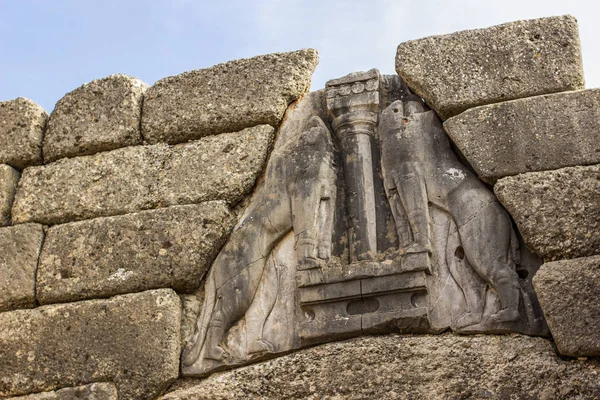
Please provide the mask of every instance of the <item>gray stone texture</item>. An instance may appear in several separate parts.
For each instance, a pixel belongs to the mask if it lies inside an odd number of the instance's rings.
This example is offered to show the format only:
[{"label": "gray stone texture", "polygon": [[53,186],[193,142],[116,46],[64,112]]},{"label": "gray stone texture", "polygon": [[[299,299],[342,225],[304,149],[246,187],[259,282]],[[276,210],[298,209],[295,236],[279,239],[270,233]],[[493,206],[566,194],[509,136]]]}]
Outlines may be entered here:
[{"label": "gray stone texture", "polygon": [[274,129],[269,126],[258,126],[236,133],[224,134],[172,147],[164,144],[129,147],[89,156],[63,159],[45,166],[28,168],[23,174],[12,211],[14,223],[35,221],[51,225],[104,216],[119,215],[169,205],[192,203],[214,200],[224,200],[231,204],[238,202],[251,190],[265,163],[274,135]]},{"label": "gray stone texture", "polygon": [[70,157],[93,154],[98,152],[112,150],[122,147],[141,144],[140,125],[141,111],[143,95],[148,85],[136,78],[121,74],[116,74],[87,83],[68,93],[61,99],[57,103],[49,118],[43,145],[44,159],[46,163],[65,157]]},{"label": "gray stone texture", "polygon": [[37,299],[42,304],[46,304],[109,296],[159,288],[172,288],[180,292],[190,292],[198,288],[201,280],[235,224],[235,219],[224,201],[216,201],[195,205],[176,206],[120,216],[108,217],[53,226],[48,231],[37,274]]},{"label": "gray stone texture", "polygon": [[94,300],[58,305],[43,306],[32,310],[22,310],[0,313],[0,396],[20,395],[95,382],[115,382],[119,392],[119,399],[149,399],[158,394],[178,376],[179,365],[181,304],[178,296],[171,290],[164,289],[120,296],[105,300]]},{"label": "gray stone texture", "polygon": [[36,224],[25,224],[16,226],[0,228],[0,312],[20,308],[29,308],[35,306],[35,277],[38,261],[44,238],[43,226]]},{"label": "gray stone texture", "polygon": [[21,174],[16,170],[8,165],[4,164],[0,164],[0,227],[10,225],[11,223],[11,210],[17,188],[17,185]]},{"label": "gray stone texture", "polygon": [[600,256],[593,256],[577,259],[556,261],[544,264],[533,279],[533,284],[557,347],[560,353],[567,356],[600,356],[600,319],[598,314],[600,310]]},{"label": "gray stone texture", "polygon": [[458,114],[472,107],[526,97],[584,88],[584,82],[581,53],[576,19],[569,15],[514,22],[482,29],[461,31],[455,33],[409,41],[399,45],[396,58],[396,71],[417,94],[424,98],[443,120]]},{"label": "gray stone texture", "polygon": [[157,206],[156,187],[163,163],[170,151],[167,145],[130,147],[90,156],[62,159],[49,165],[28,168],[23,172],[12,210],[13,223],[20,223],[34,221],[50,225],[91,218],[129,213]]},{"label": "gray stone texture", "polygon": [[212,200],[224,200],[231,204],[238,203],[252,188],[257,178],[261,173],[272,145],[274,137],[274,129],[266,124],[246,129],[236,133],[227,133],[209,137],[189,143],[173,146],[171,154],[165,164],[158,187],[158,196],[162,204],[169,205],[193,203]]},{"label": "gray stone texture", "polygon": [[503,177],[527,172],[556,169],[569,166],[596,164],[600,162],[600,89],[586,90],[538,96],[474,108],[447,120],[444,124],[447,133],[483,180],[492,183]]},{"label": "gray stone texture", "polygon": [[102,382],[100,383],[93,383],[85,386],[71,387],[49,392],[36,393],[29,395],[9,398],[8,400],[118,400],[118,393],[114,384]]},{"label": "gray stone texture", "polygon": [[162,142],[179,143],[219,133],[237,131],[247,127],[263,124],[278,126],[288,105],[308,91],[312,74],[318,63],[318,55],[315,49],[307,49],[292,52],[268,54],[246,59],[232,61],[204,69],[190,71],[179,75],[165,78],[157,82],[148,90],[144,102],[142,122],[142,133],[145,139],[152,143]]},{"label": "gray stone texture", "polygon": [[44,109],[36,103],[31,100],[24,98],[18,98],[14,100],[0,102],[0,163],[8,164],[20,170],[31,165],[38,165],[42,163],[42,143],[44,131],[48,117],[48,115]]},{"label": "gray stone texture", "polygon": [[600,254],[600,165],[592,166],[568,167],[557,170],[527,173],[501,179],[497,183],[494,188],[496,195],[514,219],[527,246],[546,261],[574,258]]},{"label": "gray stone texture", "polygon": [[557,356],[551,342],[545,339],[518,335],[496,336],[489,335],[464,337],[445,334],[437,336],[376,336],[328,344],[304,350],[272,360],[213,376],[201,381],[183,381],[176,385],[182,389],[166,394],[161,400],[240,399],[432,399],[538,399],[542,400],[599,398],[600,394],[599,365],[598,360],[578,361],[563,360]]}]

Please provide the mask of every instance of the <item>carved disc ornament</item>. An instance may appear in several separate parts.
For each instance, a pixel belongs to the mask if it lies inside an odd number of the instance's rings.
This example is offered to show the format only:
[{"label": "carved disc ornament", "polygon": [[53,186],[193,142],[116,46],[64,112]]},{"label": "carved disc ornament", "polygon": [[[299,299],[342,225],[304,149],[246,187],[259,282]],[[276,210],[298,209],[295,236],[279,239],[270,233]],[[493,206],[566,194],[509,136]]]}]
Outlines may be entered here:
[{"label": "carved disc ornament", "polygon": [[519,241],[508,215],[492,193],[456,155],[437,115],[406,87],[398,76],[381,76],[376,69],[329,81],[324,91],[310,93],[292,111],[282,126],[262,183],[229,240],[215,260],[206,280],[204,303],[191,346],[182,353],[183,374],[196,377],[309,345],[366,334],[390,332],[435,333],[450,329],[460,333],[496,333],[515,332],[547,336],[547,328],[531,286],[531,278],[541,263]]}]

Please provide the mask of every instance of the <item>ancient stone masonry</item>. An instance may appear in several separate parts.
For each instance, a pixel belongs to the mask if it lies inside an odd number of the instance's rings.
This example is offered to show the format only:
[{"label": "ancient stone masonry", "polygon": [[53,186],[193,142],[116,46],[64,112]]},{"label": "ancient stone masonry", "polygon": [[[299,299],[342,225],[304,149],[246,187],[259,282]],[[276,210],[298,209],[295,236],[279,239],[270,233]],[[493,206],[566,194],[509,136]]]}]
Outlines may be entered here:
[{"label": "ancient stone masonry", "polygon": [[[458,332],[519,332],[542,335],[548,332],[529,280],[540,263],[520,264],[519,243],[508,215],[490,190],[469,170],[462,165],[452,150],[439,118],[395,76],[381,77],[376,69],[327,82],[326,91],[313,95],[312,107],[326,106],[333,133],[320,116],[325,112],[315,110],[301,125],[296,125],[296,135],[272,151],[263,185],[255,193],[239,224],[215,262],[206,281],[204,302],[191,347],[183,353],[183,374],[194,376],[312,344],[369,333],[441,331],[450,327]],[[282,126],[296,119],[293,112]],[[333,207],[340,196],[343,207]],[[526,272],[520,278],[517,267]],[[325,95],[326,101],[314,99]]]},{"label": "ancient stone masonry", "polygon": [[92,154],[127,146],[138,145],[142,143],[139,125],[142,99],[148,85],[138,79],[121,74],[117,74],[88,83],[64,96],[57,104],[50,116],[44,139],[43,150],[45,162],[54,161],[61,158]]},{"label": "ancient stone masonry", "polygon": [[564,15],[403,42],[396,51],[396,75],[382,75],[376,68],[332,79],[320,90],[308,92],[318,57],[314,49],[257,56],[165,78],[150,86],[131,76],[119,74],[92,81],[66,94],[49,115],[27,98],[0,102],[0,398],[67,399],[369,398],[599,398],[600,297],[600,134],[598,89],[585,89],[576,19]]},{"label": "ancient stone masonry", "polygon": [[580,44],[576,19],[571,16],[556,17],[514,22],[483,29],[462,31],[451,34],[430,37],[406,42],[399,45],[396,60],[396,71],[416,93],[424,98],[428,103],[444,120],[473,107],[543,94],[584,89],[584,80]]}]

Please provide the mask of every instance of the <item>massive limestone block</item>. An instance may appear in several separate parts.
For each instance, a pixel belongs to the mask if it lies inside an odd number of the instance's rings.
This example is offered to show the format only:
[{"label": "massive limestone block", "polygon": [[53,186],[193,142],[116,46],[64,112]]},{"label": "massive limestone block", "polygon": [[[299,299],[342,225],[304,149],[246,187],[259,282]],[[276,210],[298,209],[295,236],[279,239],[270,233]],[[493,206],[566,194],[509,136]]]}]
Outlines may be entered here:
[{"label": "massive limestone block", "polygon": [[0,164],[0,227],[10,225],[11,223],[11,210],[15,195],[20,175],[18,171],[9,166],[4,164]]},{"label": "massive limestone block", "polygon": [[248,194],[262,170],[273,140],[274,129],[266,124],[246,129],[240,132],[219,135],[176,146],[163,144],[130,147],[94,155],[60,160],[45,166],[28,168],[23,173],[12,211],[13,222],[18,223],[33,221],[51,225],[99,217],[125,214],[161,206],[194,203],[215,200],[224,200],[231,204],[235,204]]},{"label": "massive limestone block", "polygon": [[526,172],[555,169],[570,166],[594,164],[600,163],[600,89],[586,90],[539,96],[473,108],[447,120],[444,124],[446,131],[483,180],[492,183],[502,177]]},{"label": "massive limestone block", "polygon": [[186,382],[188,387],[166,394],[162,400],[239,399],[257,398],[264,399],[423,399],[518,399],[597,398],[600,394],[600,366],[597,360],[585,361],[570,361],[559,358],[549,340],[518,335],[504,336],[473,336],[465,337],[445,334],[437,336],[378,336],[328,344],[304,350],[272,360],[210,377],[193,385],[193,381]]},{"label": "massive limestone block", "polygon": [[233,227],[235,220],[224,202],[217,201],[194,205],[176,206],[120,216],[101,218],[59,225],[49,228],[37,275],[37,297],[40,304],[45,304],[108,296],[164,287],[169,287],[181,292],[190,292],[196,289]]},{"label": "massive limestone block", "polygon": [[494,188],[496,195],[515,220],[527,246],[547,261],[552,260],[574,258],[600,254],[600,165],[593,166],[569,167],[551,171],[533,172],[505,178],[498,181]]},{"label": "massive limestone block", "polygon": [[83,400],[118,400],[118,393],[116,387],[111,383],[102,382],[100,383],[94,383],[87,385],[75,387],[71,387],[49,392],[36,393],[29,395],[9,398],[8,400]]},{"label": "massive limestone block", "polygon": [[125,148],[91,156],[63,159],[45,166],[32,167],[25,170],[22,176],[12,211],[13,222],[18,223],[34,221],[50,225],[91,218],[129,213],[155,207],[158,201],[155,196],[156,188],[162,166],[170,150],[165,144],[156,146],[142,146]]},{"label": "massive limestone block", "polygon": [[140,125],[142,99],[148,85],[136,78],[121,74],[117,74],[87,83],[67,94],[58,102],[48,121],[43,147],[45,162],[53,161],[61,158],[92,154],[127,146],[141,144]]},{"label": "massive limestone block", "polygon": [[0,102],[0,163],[8,164],[16,168],[21,169],[31,165],[37,165],[42,163],[42,147],[43,133],[49,116],[43,108],[31,100],[24,98],[17,98],[15,100]]},{"label": "massive limestone block", "polygon": [[36,224],[26,224],[17,226],[0,228],[0,312],[20,308],[28,308],[35,306],[35,275],[44,237],[43,226]]},{"label": "massive limestone block", "polygon": [[164,289],[120,296],[105,300],[94,300],[58,305],[43,306],[32,310],[22,310],[0,313],[0,396],[18,395],[95,382],[115,382],[119,392],[119,399],[149,399],[156,395],[178,376],[179,365],[181,304],[178,296],[171,290]]},{"label": "massive limestone block", "polygon": [[396,71],[418,95],[424,98],[433,109],[444,119],[458,114],[471,107],[537,95],[584,88],[584,82],[581,53],[576,19],[569,15],[508,23],[483,29],[464,31],[405,42],[399,45],[396,60]]},{"label": "massive limestone block", "polygon": [[247,127],[263,124],[278,125],[288,105],[309,90],[312,74],[318,62],[317,52],[313,48],[293,52],[268,54],[246,59],[236,60],[204,69],[196,70],[163,79],[154,84],[148,91],[144,102],[142,122],[142,132],[145,139],[152,143],[163,142],[178,143],[214,134],[237,131]]},{"label": "massive limestone block", "polygon": [[195,203],[203,201],[219,199],[234,204],[240,200],[250,191],[261,172],[265,163],[274,138],[274,129],[268,124],[245,129],[241,132],[224,134],[208,137],[201,140],[172,147],[172,153],[165,165],[159,186],[158,196],[165,205]]},{"label": "massive limestone block", "polygon": [[559,352],[567,356],[600,356],[600,320],[599,316],[600,306],[600,255],[570,260],[563,260],[544,264],[533,279],[533,284]]}]

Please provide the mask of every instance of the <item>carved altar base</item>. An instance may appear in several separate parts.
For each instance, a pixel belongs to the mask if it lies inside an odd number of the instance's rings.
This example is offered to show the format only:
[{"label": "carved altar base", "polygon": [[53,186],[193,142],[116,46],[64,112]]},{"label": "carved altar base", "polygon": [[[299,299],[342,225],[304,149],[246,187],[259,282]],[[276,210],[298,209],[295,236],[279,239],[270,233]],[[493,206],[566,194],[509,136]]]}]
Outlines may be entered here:
[{"label": "carved altar base", "polygon": [[379,262],[367,261],[338,266],[318,268],[297,272],[300,309],[297,330],[301,345],[306,345],[347,338],[363,334],[395,331],[402,332],[429,332],[430,328],[427,316],[427,301],[426,272],[430,270],[430,257],[426,252],[402,255],[396,259]]}]

